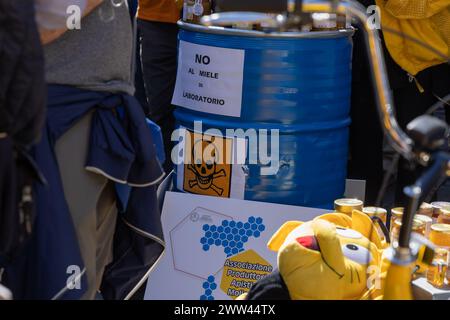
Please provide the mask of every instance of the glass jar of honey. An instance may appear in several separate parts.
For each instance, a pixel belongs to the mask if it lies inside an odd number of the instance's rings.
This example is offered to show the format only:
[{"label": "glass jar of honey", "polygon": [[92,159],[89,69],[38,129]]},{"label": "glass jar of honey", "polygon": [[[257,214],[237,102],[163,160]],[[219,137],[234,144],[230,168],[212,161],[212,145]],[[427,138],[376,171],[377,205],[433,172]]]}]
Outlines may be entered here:
[{"label": "glass jar of honey", "polygon": [[[390,237],[391,239],[391,243],[398,241],[400,231],[402,224],[402,223],[401,219],[398,219],[394,221],[394,225],[392,226],[391,231]],[[412,232],[425,236],[425,231],[426,227],[425,222],[422,221],[418,219],[414,218],[412,228]]]},{"label": "glass jar of honey", "polygon": [[362,211],[370,217],[372,218],[375,217],[381,218],[380,219],[384,222],[382,223],[386,224],[387,218],[387,210],[383,208],[377,207],[364,207]]},{"label": "glass jar of honey", "polygon": [[417,212],[417,214],[429,216],[431,219],[433,215],[433,206],[431,204],[424,202],[422,204]]},{"label": "glass jar of honey", "polygon": [[437,220],[439,216],[441,213],[441,209],[445,209],[450,207],[450,202],[447,202],[440,201],[436,202],[432,202],[431,205],[433,208],[433,218],[435,219],[435,223],[437,223]]},{"label": "glass jar of honey", "polygon": [[334,203],[334,208],[336,212],[346,214],[350,216],[352,215],[353,210],[357,210],[362,211],[363,209],[363,201],[356,199],[336,199]]},{"label": "glass jar of honey", "polygon": [[[431,242],[442,249],[449,251],[450,251],[450,224],[435,224],[431,226],[430,237],[429,237]],[[450,285],[450,273],[447,268],[447,269],[446,275],[447,281]],[[450,257],[448,257],[447,262],[447,267],[450,262]]]},{"label": "glass jar of honey", "polygon": [[429,238],[432,243],[438,246],[443,247],[450,247],[450,225],[448,224],[432,224]]},{"label": "glass jar of honey", "polygon": [[401,221],[403,215],[404,209],[403,207],[397,207],[391,209],[390,226],[391,233],[394,226],[396,220],[400,220]]},{"label": "glass jar of honey", "polygon": [[[364,207],[362,211],[372,219],[375,217],[379,218],[383,223],[385,225],[386,225],[387,217],[387,210],[383,208],[377,207]],[[378,223],[376,223],[376,225],[377,231],[381,239],[385,239],[384,233],[383,232]]]},{"label": "glass jar of honey", "polygon": [[444,207],[439,210],[439,215],[437,219],[437,222],[440,224],[449,224],[450,226],[450,207]]},{"label": "glass jar of honey", "polygon": [[429,216],[428,215],[416,214],[413,219],[417,219],[424,222],[425,224],[425,232],[424,236],[429,239],[429,235],[431,231],[431,226],[433,223],[433,219]]},{"label": "glass jar of honey", "polygon": [[427,274],[427,281],[434,286],[438,288],[442,288],[445,284],[445,279],[449,280],[448,279],[448,258],[449,253],[447,249],[437,248],[435,252],[434,258],[432,264],[428,267]]}]

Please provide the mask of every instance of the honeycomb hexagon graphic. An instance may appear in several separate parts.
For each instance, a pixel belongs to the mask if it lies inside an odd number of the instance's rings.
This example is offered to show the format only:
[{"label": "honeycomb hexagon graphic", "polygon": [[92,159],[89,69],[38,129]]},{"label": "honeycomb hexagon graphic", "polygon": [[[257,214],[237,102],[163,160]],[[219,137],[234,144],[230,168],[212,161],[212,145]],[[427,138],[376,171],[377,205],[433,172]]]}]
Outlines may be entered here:
[{"label": "honeycomb hexagon graphic", "polygon": [[261,234],[265,229],[265,226],[261,217],[255,217],[251,216],[246,223],[239,221],[237,222],[233,220],[223,220],[220,225],[210,224],[204,224],[202,227],[204,234],[200,241],[203,251],[209,251],[212,246],[216,246],[223,247],[224,253],[229,257],[244,251],[244,244],[248,241],[250,237],[259,238]]},{"label": "honeycomb hexagon graphic", "polygon": [[[174,227],[169,233],[171,246],[174,269],[192,276],[206,280],[212,275],[216,275],[223,267],[223,262],[226,258],[225,252],[218,251],[214,259],[212,259],[209,250],[212,246],[222,246],[225,240],[221,238],[221,233],[215,228],[209,228],[205,231],[205,225],[213,226],[219,225],[225,220],[230,221],[234,220],[231,216],[225,215],[206,208],[197,207]],[[223,254],[223,259],[217,258],[217,254]],[[204,237],[207,232],[208,238]]]},{"label": "honeycomb hexagon graphic", "polygon": [[200,296],[200,300],[214,300],[213,291],[216,290],[217,286],[217,285],[215,282],[215,277],[212,275],[207,278],[207,279],[202,285],[203,289],[205,290],[203,295]]}]

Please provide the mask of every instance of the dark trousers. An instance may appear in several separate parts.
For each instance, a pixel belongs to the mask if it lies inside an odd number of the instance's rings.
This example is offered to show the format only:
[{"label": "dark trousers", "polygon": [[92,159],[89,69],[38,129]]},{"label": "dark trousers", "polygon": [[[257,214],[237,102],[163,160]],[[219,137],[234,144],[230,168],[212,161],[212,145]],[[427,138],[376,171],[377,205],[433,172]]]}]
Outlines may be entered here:
[{"label": "dark trousers", "polygon": [[[445,64],[441,64],[422,71],[415,77],[423,89],[423,93],[419,90],[415,81],[407,81],[405,85],[393,89],[395,106],[396,106],[397,118],[400,126],[405,130],[408,123],[426,112],[432,105],[438,101],[435,95],[442,98],[450,93],[450,66]],[[413,184],[421,173],[420,168],[410,168],[405,160],[401,159],[399,163],[397,179],[396,198],[396,206],[403,206],[407,203],[403,191],[404,187]],[[446,112],[447,123],[450,123],[450,111],[448,106]],[[404,78],[408,78],[406,74]]]},{"label": "dark trousers", "polygon": [[22,148],[15,143],[11,137],[0,137],[0,269],[21,258],[24,247],[30,238],[33,227],[35,214],[35,208],[33,196],[30,192],[32,185],[36,182],[42,182],[41,178],[34,165],[31,161],[26,149]]},{"label": "dark trousers", "polygon": [[17,227],[18,213],[17,209],[18,199],[17,190],[16,167],[13,154],[13,145],[10,137],[0,138],[0,269],[2,266],[2,257],[3,255],[7,256],[12,248],[15,236],[15,232]]},{"label": "dark trousers", "polygon": [[138,20],[138,25],[140,36],[140,46],[142,69],[143,76],[148,105],[147,116],[161,127],[163,137],[166,151],[166,161],[164,167],[166,172],[170,171],[173,165],[170,157],[172,146],[171,139],[171,135],[175,127],[175,121],[173,115],[173,107],[171,102],[175,84],[177,68],[177,41],[178,27],[174,24]]},{"label": "dark trousers", "polygon": [[[366,204],[373,204],[381,186],[383,173],[382,168],[382,133],[370,85],[365,85],[357,81],[353,83],[352,104],[352,119],[350,145],[349,178],[366,179]],[[439,65],[422,71],[416,76],[417,80],[424,89],[424,92],[420,92],[414,80],[410,82],[407,73],[402,71],[391,79],[391,83],[398,122],[402,129],[406,130],[408,123],[426,112],[437,100],[435,96],[443,97],[450,92],[450,65]],[[412,168],[402,157],[398,165],[395,195],[395,206],[405,206],[406,200],[403,191],[404,187],[413,184],[422,172],[420,167]],[[446,107],[446,122],[450,124],[450,108]],[[395,72],[392,68],[388,70]]]},{"label": "dark trousers", "polygon": [[[383,134],[376,108],[375,99],[368,59],[366,54],[364,40],[360,31],[356,31],[354,37],[352,97],[350,137],[350,157],[348,169],[350,178],[366,180],[366,205],[373,205],[382,183],[383,175]],[[424,88],[424,92],[420,92],[414,80],[410,81],[406,71],[400,68],[390,56],[385,48],[386,64],[395,104],[397,119],[401,127],[405,130],[408,123],[417,117],[425,113],[437,100],[434,95],[443,97],[450,93],[450,66],[443,64],[429,68],[419,73],[416,77],[420,85]],[[399,163],[396,188],[395,201],[397,206],[402,206],[406,203],[403,191],[404,187],[415,182],[421,172],[418,168],[413,169],[409,168],[407,163],[402,159]],[[446,119],[450,124],[450,108],[446,107]]]},{"label": "dark trousers", "polygon": [[450,126],[450,106],[447,106],[446,109],[445,113],[446,117],[446,121]]}]

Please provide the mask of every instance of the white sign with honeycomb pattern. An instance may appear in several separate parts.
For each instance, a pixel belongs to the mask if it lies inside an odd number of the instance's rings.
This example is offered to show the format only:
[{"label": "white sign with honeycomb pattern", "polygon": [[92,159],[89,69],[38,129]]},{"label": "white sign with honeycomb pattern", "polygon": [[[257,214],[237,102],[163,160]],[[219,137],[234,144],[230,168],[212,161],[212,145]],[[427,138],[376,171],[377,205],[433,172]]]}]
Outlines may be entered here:
[{"label": "white sign with honeycomb pattern", "polygon": [[166,300],[225,300],[234,299],[249,290],[251,284],[273,271],[276,267],[277,255],[268,249],[266,245],[269,239],[282,224],[289,220],[307,221],[326,212],[326,210],[224,198],[169,192],[166,193],[162,216],[162,224],[166,245],[164,255],[149,276],[146,290],[145,299]]}]

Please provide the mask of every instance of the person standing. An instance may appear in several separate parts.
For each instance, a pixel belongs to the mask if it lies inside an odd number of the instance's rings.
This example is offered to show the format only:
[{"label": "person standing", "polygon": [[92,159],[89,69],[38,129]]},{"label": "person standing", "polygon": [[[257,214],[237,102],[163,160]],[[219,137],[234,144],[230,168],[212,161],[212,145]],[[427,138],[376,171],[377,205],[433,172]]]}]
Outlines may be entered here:
[{"label": "person standing", "polygon": [[[40,37],[43,44],[46,62],[45,75],[48,86],[48,97],[46,121],[41,140],[33,149],[33,157],[47,179],[47,187],[36,186],[34,190],[37,204],[36,228],[24,263],[8,269],[5,276],[17,299],[94,299],[97,295],[109,264],[115,265],[115,258],[129,261],[125,255],[117,257],[112,245],[121,242],[116,226],[126,230],[128,239],[132,228],[148,231],[140,225],[141,220],[152,225],[154,230],[158,228],[158,220],[151,220],[156,185],[163,177],[163,171],[154,149],[153,134],[147,122],[142,108],[134,98],[133,52],[134,44],[133,28],[126,0],[65,0],[67,5],[62,5],[60,0],[36,0],[42,5],[37,7],[43,17],[54,17],[41,20]],[[78,5],[81,14],[80,27],[69,31],[66,23],[68,6]],[[129,199],[124,200],[119,220],[116,205],[123,197],[118,197],[117,184],[126,189]],[[113,269],[110,273],[118,283],[124,277],[118,276]],[[130,247],[125,248],[132,253],[136,252]],[[122,290],[115,285],[111,290]],[[132,265],[127,267],[136,272]],[[58,18],[62,13],[63,19]],[[54,25],[47,22],[54,21]]]},{"label": "person standing", "polygon": [[[424,0],[415,1],[381,0],[376,0],[381,16],[381,27],[386,48],[396,65],[389,69],[391,78],[397,78],[396,82],[391,81],[391,86],[393,90],[394,101],[400,126],[405,129],[409,122],[426,112],[436,102],[450,93],[450,67],[448,63],[450,59],[450,29],[448,25],[450,18],[450,4],[448,0],[437,0],[432,2]],[[404,187],[414,183],[420,173],[420,169],[412,170],[402,158],[399,162],[396,193],[396,205],[401,206],[405,205],[406,198],[403,192]]]},{"label": "person standing", "polygon": [[142,69],[148,104],[147,116],[161,127],[166,151],[166,160],[164,166],[165,171],[169,173],[172,169],[171,155],[171,135],[174,129],[173,107],[171,103],[173,93],[175,85],[177,68],[177,42],[178,28],[176,24],[180,17],[181,9],[174,0],[139,0],[139,4],[137,16],[138,20],[138,26],[140,37],[140,46]]},{"label": "person standing", "polygon": [[[396,112],[396,116],[400,126],[405,130],[409,122],[426,112],[436,102],[450,93],[450,66],[447,62],[450,58],[450,30],[447,22],[450,18],[450,3],[446,0],[437,0],[432,3],[424,0],[412,1],[386,0],[358,0],[365,6],[376,4],[380,10],[381,28],[386,64]],[[374,103],[369,66],[363,49],[365,45],[358,30],[355,37],[354,59],[353,64],[352,115],[350,177],[368,180],[368,202],[374,203],[381,184],[382,160],[382,132]],[[413,183],[420,173],[420,168],[411,169],[406,161],[400,158],[396,177],[395,206],[404,206],[406,201],[403,191],[404,187]],[[447,104],[446,109],[447,122],[449,121],[450,109]]]}]

